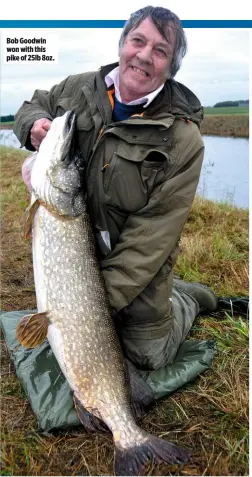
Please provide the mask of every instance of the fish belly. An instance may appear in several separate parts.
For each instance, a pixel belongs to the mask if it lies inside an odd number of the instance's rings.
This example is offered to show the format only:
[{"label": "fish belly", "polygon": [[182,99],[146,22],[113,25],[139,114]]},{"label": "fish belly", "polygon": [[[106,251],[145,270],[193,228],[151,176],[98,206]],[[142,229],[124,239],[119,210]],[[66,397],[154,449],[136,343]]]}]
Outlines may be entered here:
[{"label": "fish belly", "polygon": [[[53,223],[54,221],[48,211],[43,207],[39,207],[33,219],[33,236],[32,241],[33,263],[34,279],[35,285],[37,306],[38,312],[51,312],[51,319],[55,314],[55,310],[52,310],[50,304],[51,301],[48,295],[48,280],[56,280],[52,273],[49,278],[46,270],[48,257],[46,257],[45,248],[46,243],[45,232],[49,226],[52,230]],[[49,343],[59,365],[71,388],[74,388],[74,384],[71,380],[71,377],[67,371],[65,363],[64,343],[62,338],[62,334],[58,326],[53,322],[51,322],[48,328],[47,337]]]},{"label": "fish belly", "polygon": [[38,312],[47,311],[48,304],[47,303],[47,292],[45,276],[44,263],[44,240],[45,242],[43,227],[44,218],[48,212],[41,207],[39,207],[33,219],[32,238],[33,267],[35,287]]}]

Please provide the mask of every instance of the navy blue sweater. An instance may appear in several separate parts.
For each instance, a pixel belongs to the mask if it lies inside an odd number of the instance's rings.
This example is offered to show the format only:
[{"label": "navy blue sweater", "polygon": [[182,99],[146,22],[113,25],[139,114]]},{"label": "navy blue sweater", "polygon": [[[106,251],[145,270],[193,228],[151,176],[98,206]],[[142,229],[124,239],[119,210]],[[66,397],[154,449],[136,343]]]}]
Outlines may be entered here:
[{"label": "navy blue sweater", "polygon": [[113,121],[119,121],[127,119],[131,116],[135,114],[139,114],[143,112],[144,108],[143,109],[144,104],[134,105],[128,105],[124,104],[117,100],[115,96],[114,97],[114,106],[112,118]]}]

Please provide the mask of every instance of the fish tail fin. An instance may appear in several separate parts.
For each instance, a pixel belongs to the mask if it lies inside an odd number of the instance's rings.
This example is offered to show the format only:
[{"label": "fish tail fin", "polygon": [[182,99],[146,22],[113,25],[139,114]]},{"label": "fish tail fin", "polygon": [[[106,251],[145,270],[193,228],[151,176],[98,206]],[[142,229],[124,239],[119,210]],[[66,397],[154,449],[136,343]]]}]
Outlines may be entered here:
[{"label": "fish tail fin", "polygon": [[129,475],[127,476],[135,475],[143,475],[141,472],[144,465],[147,461],[151,460],[157,463],[165,462],[171,464],[184,464],[189,460],[191,453],[186,449],[178,446],[165,440],[149,435],[148,440],[141,444],[127,449],[116,447],[115,460],[114,467],[115,475]]}]

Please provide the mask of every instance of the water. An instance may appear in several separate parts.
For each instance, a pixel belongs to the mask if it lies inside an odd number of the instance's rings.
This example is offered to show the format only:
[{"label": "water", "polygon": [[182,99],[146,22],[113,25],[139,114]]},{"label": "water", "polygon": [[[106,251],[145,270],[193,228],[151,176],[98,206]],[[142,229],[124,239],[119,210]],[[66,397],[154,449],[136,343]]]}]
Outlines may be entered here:
[{"label": "water", "polygon": [[18,148],[20,148],[20,143],[15,135],[12,130],[6,129],[1,129],[0,132],[0,145],[4,145],[13,147]]},{"label": "water", "polygon": [[238,207],[245,208],[249,207],[249,140],[242,138],[235,138],[212,136],[203,136],[205,147],[205,154],[199,183],[197,193],[206,198],[215,201],[224,201],[232,204]]},{"label": "water", "polygon": [[[214,201],[224,201],[232,204],[238,207],[245,208],[249,207],[249,143],[248,139],[238,138],[230,138],[214,136],[204,136],[203,138],[205,145],[205,154],[199,183],[197,191],[198,194]],[[0,130],[0,144],[19,148],[20,144],[16,137],[11,130]]]}]

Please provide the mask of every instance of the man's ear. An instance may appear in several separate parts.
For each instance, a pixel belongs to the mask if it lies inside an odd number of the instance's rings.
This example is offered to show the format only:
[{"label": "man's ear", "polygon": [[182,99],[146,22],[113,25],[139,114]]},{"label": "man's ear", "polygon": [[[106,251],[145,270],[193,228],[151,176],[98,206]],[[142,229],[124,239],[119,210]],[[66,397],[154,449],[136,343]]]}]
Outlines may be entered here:
[{"label": "man's ear", "polygon": [[172,71],[168,70],[165,76],[166,81],[170,79],[171,77],[171,72]]}]

